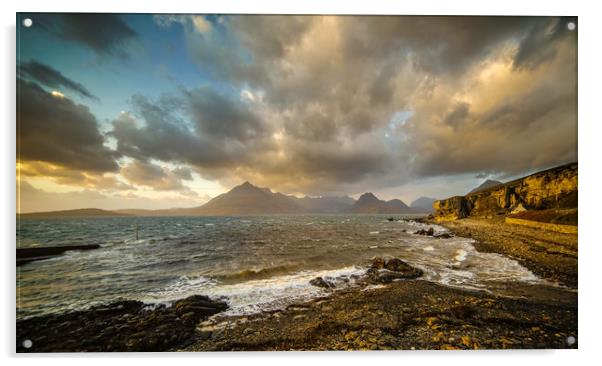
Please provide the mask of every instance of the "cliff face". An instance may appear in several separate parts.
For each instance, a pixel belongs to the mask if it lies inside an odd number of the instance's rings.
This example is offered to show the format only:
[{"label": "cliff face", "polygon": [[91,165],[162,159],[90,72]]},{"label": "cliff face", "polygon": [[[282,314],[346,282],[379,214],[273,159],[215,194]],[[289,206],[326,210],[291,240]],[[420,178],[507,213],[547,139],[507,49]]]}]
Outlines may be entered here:
[{"label": "cliff face", "polygon": [[527,209],[571,208],[577,208],[577,185],[578,163],[573,163],[539,172],[504,184],[463,196],[457,196],[442,200],[434,201],[433,206],[437,220],[448,220],[473,216],[481,216],[502,213],[508,213],[521,206]]}]

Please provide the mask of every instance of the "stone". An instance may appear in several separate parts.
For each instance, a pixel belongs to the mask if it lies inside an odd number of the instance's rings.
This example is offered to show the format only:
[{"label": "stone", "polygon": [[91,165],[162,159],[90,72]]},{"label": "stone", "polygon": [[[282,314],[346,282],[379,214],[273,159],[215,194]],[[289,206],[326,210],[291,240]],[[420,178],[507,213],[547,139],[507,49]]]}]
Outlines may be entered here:
[{"label": "stone", "polygon": [[329,282],[328,282],[321,277],[317,277],[311,280],[310,279],[310,284],[317,287],[329,289],[335,286]]},{"label": "stone", "polygon": [[385,261],[383,258],[379,257],[375,258],[374,257],[373,262],[371,268],[378,269],[383,269],[385,266]]},{"label": "stone", "polygon": [[431,226],[428,230],[422,229],[419,230],[413,233],[418,235],[433,236],[434,234],[434,230]]}]

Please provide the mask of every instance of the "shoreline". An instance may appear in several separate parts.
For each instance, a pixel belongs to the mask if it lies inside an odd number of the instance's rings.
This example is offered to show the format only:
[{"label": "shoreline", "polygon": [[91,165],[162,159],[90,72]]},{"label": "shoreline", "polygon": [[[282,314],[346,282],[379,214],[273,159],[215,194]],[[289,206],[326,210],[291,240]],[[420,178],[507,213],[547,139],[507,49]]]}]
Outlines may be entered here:
[{"label": "shoreline", "polygon": [[484,292],[457,289],[422,280],[404,280],[376,288],[345,290],[304,303],[291,305],[284,310],[225,319],[217,318],[200,323],[197,327],[199,338],[189,346],[171,349],[175,351],[233,351],[336,350],[489,349],[576,348],[578,343],[568,343],[577,338],[577,293],[563,293],[557,297],[552,296],[547,299],[501,297]]},{"label": "shoreline", "polygon": [[[17,352],[104,351],[215,351],[238,350],[345,350],[368,349],[483,349],[518,348],[577,348],[577,326],[576,253],[573,269],[567,256],[552,245],[548,251],[535,251],[536,256],[529,256],[531,246],[551,241],[548,233],[538,231],[528,247],[521,251],[511,250],[528,238],[502,246],[498,244],[506,235],[520,229],[508,227],[501,231],[497,221],[472,219],[464,222],[425,223],[444,226],[458,236],[471,237],[477,250],[510,255],[542,278],[570,285],[567,289],[517,283],[514,297],[497,295],[486,292],[455,288],[409,277],[388,283],[335,290],[327,296],[291,305],[282,310],[268,311],[245,316],[222,317],[223,305],[218,305],[210,312],[206,307],[219,303],[202,296],[176,301],[172,307],[160,306],[152,310],[145,310],[145,305],[136,301],[126,301],[84,311],[28,319],[17,322]],[[28,333],[36,335],[32,349],[24,349],[20,343]],[[192,300],[186,313],[178,310],[177,302]],[[564,266],[557,266],[558,256],[565,259]],[[93,323],[89,330],[81,326],[87,322]],[[488,242],[480,241],[484,238],[494,238]],[[193,304],[200,299],[204,304]]]},{"label": "shoreline", "polygon": [[459,220],[437,222],[429,221],[429,223],[442,226],[459,236],[475,239],[474,245],[477,251],[501,254],[515,260],[541,278],[575,289],[578,283],[578,249],[577,234],[559,233],[526,226],[514,225],[504,222],[504,217],[496,217],[492,218],[466,218]]},{"label": "shoreline", "polygon": [[328,297],[290,306],[284,310],[229,319],[222,322],[206,321],[197,327],[202,337],[189,346],[172,349],[178,351],[338,350],[467,349],[523,349],[578,348],[577,325],[577,237],[528,228],[516,227],[490,219],[467,219],[448,222],[435,222],[424,219],[425,223],[443,226],[456,235],[476,239],[473,244],[478,251],[502,254],[514,259],[542,278],[564,285],[566,289],[539,285],[517,285],[516,297],[495,295],[484,291],[466,290],[417,279],[390,283],[380,288],[343,290]]}]

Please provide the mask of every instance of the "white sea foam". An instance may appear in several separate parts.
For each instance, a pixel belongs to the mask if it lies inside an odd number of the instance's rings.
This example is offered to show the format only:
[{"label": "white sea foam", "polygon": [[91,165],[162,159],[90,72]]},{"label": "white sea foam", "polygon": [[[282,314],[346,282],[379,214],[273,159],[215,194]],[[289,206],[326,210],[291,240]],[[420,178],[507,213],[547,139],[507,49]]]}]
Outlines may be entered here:
[{"label": "white sea foam", "polygon": [[253,280],[240,283],[222,285],[215,281],[203,276],[189,278],[184,276],[162,290],[148,295],[142,300],[148,303],[172,301],[195,294],[203,294],[215,298],[225,299],[231,307],[223,315],[243,315],[272,310],[281,309],[294,302],[305,301],[328,293],[328,290],[313,286],[309,282],[312,278],[320,277],[329,282],[335,284],[335,288],[344,288],[354,284],[354,275],[359,276],[365,274],[365,269],[353,266],[334,270],[312,271],[303,271],[288,275],[272,277],[267,279]]},{"label": "white sea foam", "polygon": [[446,233],[450,231],[446,228],[442,226],[434,224],[429,224],[418,222],[413,220],[409,220],[407,221],[403,221],[403,223],[417,230],[423,229],[428,230],[429,228],[433,228],[434,234],[437,234]]},{"label": "white sea foam", "polygon": [[456,251],[456,255],[454,258],[456,261],[461,262],[465,260],[468,254],[464,249],[459,249]]}]

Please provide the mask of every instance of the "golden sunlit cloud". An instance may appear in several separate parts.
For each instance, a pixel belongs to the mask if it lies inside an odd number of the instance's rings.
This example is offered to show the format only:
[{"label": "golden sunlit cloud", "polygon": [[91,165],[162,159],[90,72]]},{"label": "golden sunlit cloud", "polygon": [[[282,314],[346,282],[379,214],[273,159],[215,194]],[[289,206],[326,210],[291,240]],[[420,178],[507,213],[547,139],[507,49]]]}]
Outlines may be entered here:
[{"label": "golden sunlit cloud", "polygon": [[52,96],[58,98],[62,99],[65,98],[65,95],[62,93],[58,91],[54,90],[51,93]]},{"label": "golden sunlit cloud", "polygon": [[211,23],[204,18],[206,17],[200,16],[193,16],[192,19],[195,28],[198,32],[202,33],[206,33],[211,31],[212,29]]}]

